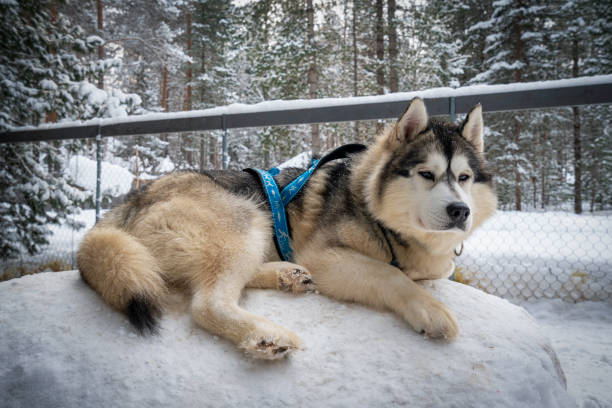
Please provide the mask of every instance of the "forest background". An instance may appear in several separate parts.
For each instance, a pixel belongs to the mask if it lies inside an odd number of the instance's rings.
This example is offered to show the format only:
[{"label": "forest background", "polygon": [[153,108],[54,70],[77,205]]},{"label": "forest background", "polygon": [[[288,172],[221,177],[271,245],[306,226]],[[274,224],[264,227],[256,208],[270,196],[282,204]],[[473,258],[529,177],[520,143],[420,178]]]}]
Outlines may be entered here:
[{"label": "forest background", "polygon": [[[17,126],[157,112],[171,112],[269,100],[359,96],[479,84],[502,84],[612,74],[612,11],[607,0],[463,0],[459,1],[345,0],[238,0],[114,0],[66,1],[0,0],[0,132]],[[486,154],[496,173],[501,209],[524,211],[559,209],[570,212],[603,211],[612,208],[611,106],[595,106],[485,114]],[[0,258],[4,260],[35,253],[48,242],[49,224],[70,223],[75,212],[92,205],[92,197],[65,171],[72,156],[95,158],[95,144],[85,139],[21,144],[0,144]],[[271,167],[305,151],[317,154],[344,143],[371,141],[384,120],[231,130],[228,168]],[[104,160],[130,169],[138,177],[152,177],[170,169],[220,169],[220,132],[194,132],[105,139]]]}]

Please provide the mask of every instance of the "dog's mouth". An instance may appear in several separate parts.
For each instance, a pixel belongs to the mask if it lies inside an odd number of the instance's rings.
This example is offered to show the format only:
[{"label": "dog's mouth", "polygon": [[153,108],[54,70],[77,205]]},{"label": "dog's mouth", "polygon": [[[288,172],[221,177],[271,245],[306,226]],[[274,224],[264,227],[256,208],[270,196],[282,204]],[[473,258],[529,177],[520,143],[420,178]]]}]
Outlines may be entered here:
[{"label": "dog's mouth", "polygon": [[458,229],[459,230],[464,232],[467,231],[467,223],[464,221],[460,221],[462,222],[452,222],[447,225],[445,229],[446,230]]},{"label": "dog's mouth", "polygon": [[417,219],[417,225],[422,229],[426,231],[433,232],[453,232],[454,229],[457,232],[467,232],[467,223],[464,221],[451,222],[445,225],[441,226],[431,227],[427,227],[423,221],[419,216]]}]

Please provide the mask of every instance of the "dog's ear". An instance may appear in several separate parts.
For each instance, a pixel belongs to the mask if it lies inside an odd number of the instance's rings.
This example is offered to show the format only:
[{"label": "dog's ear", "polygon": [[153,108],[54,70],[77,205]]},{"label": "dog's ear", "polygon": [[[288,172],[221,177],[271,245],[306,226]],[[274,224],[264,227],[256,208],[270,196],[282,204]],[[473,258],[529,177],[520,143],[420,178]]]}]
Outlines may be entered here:
[{"label": "dog's ear", "polygon": [[481,104],[478,104],[472,108],[466,117],[460,128],[461,134],[465,139],[472,143],[478,152],[483,152],[484,148],[483,135],[483,127],[482,108]]},{"label": "dog's ear", "polygon": [[396,124],[395,130],[391,136],[392,142],[411,142],[416,136],[427,128],[428,118],[426,107],[422,99],[415,97],[410,103],[408,107]]}]

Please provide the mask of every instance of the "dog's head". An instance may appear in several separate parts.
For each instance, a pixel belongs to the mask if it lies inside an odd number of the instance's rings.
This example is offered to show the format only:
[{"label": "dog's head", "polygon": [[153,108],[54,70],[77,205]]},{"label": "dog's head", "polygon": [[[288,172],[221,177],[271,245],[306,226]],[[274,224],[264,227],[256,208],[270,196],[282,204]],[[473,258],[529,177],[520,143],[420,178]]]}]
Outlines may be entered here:
[{"label": "dog's head", "polygon": [[382,158],[368,179],[368,194],[373,205],[371,209],[375,216],[388,226],[398,231],[412,235],[416,232],[441,232],[453,234],[460,240],[494,212],[497,202],[492,177],[484,157],[482,108],[478,104],[469,112],[463,123],[459,126],[428,117],[425,105],[421,99],[415,98],[395,125],[384,132],[376,144]]}]

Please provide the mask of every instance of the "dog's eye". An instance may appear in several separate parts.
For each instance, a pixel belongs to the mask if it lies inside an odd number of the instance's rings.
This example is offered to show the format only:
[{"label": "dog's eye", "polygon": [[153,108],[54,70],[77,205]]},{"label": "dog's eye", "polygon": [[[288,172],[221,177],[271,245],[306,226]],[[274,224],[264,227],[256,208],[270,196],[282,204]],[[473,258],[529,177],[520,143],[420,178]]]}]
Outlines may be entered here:
[{"label": "dog's eye", "polygon": [[397,173],[398,175],[404,177],[410,177],[410,174],[409,170],[401,169],[397,171]]},{"label": "dog's eye", "polygon": [[465,174],[458,176],[458,181],[460,182],[464,182],[468,180],[470,177],[469,175]]},{"label": "dog's eye", "polygon": [[428,171],[422,171],[418,173],[420,174],[419,175],[428,180],[434,181],[433,180],[435,179],[434,174]]}]

